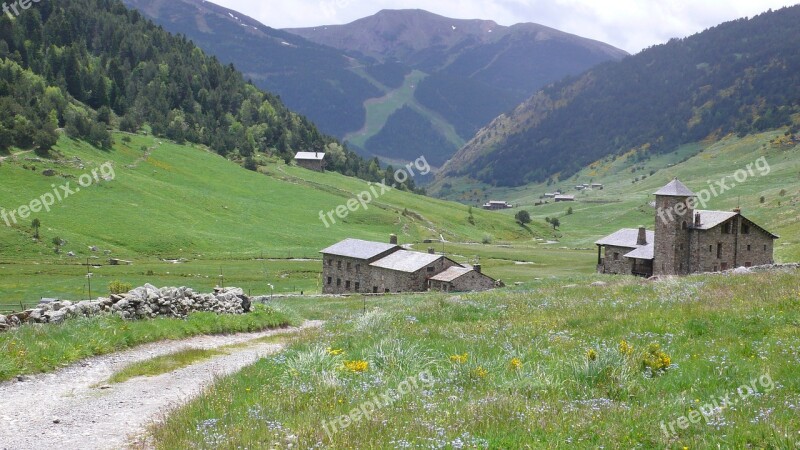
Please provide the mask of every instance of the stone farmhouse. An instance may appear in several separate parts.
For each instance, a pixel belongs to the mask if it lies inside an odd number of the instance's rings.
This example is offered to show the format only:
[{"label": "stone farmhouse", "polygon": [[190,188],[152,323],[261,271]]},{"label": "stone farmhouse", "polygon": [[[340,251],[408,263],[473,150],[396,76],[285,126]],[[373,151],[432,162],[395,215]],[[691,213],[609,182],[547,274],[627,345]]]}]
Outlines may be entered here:
[{"label": "stone farmhouse", "polygon": [[490,201],[481,206],[484,210],[496,210],[509,209],[514,207],[506,201]]},{"label": "stone farmhouse", "polygon": [[443,255],[436,255],[432,248],[426,253],[407,250],[397,245],[397,237],[392,234],[389,244],[385,243],[355,239],[346,239],[320,251],[323,257],[323,294],[422,292],[431,289],[447,291],[461,291],[484,290],[494,288],[497,281],[481,273],[481,266],[465,267]]},{"label": "stone farmhouse", "polygon": [[622,229],[596,242],[598,249],[598,273],[625,274],[647,277],[655,275],[684,275],[695,273],[722,271],[742,266],[747,267],[774,263],[773,254],[774,240],[780,238],[745,217],[740,210],[722,211],[694,210],[695,194],[676,178],[656,193],[656,216],[655,231],[649,231],[642,227],[638,229]]},{"label": "stone farmhouse", "polygon": [[311,170],[322,172],[324,171],[324,161],[325,153],[321,152],[299,152],[295,155],[294,159],[298,166]]}]

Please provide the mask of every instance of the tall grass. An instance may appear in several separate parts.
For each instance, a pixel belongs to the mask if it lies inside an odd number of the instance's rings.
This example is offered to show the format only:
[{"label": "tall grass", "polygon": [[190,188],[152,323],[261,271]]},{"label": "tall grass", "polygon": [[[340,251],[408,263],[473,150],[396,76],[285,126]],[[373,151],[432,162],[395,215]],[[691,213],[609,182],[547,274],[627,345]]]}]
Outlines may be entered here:
[{"label": "tall grass", "polygon": [[[306,336],[283,353],[266,358],[238,374],[221,379],[201,397],[179,409],[152,431],[158,448],[599,448],[794,448],[799,441],[800,381],[796,375],[800,344],[800,272],[732,276],[697,276],[659,284],[620,277],[604,288],[590,287],[590,278],[537,283],[534,291],[500,292],[454,296],[410,296],[372,303],[366,316],[339,302],[309,301],[307,307],[319,310],[335,308],[325,329]],[[661,427],[767,373],[775,382],[775,390],[763,390],[710,419],[666,435]],[[394,401],[345,426],[340,419],[386,393],[397,394]],[[403,382],[428,374],[434,382],[402,391]],[[351,361],[366,361],[368,369],[362,372],[349,369]],[[669,368],[657,369],[669,356]]]},{"label": "tall grass", "polygon": [[6,380],[18,375],[48,372],[87,357],[109,353],[141,344],[163,340],[178,339],[205,334],[224,334],[242,332],[251,332],[285,326],[292,322],[292,318],[288,315],[262,305],[256,305],[254,312],[242,315],[220,315],[204,312],[191,314],[186,320],[162,318],[139,321],[125,321],[116,316],[105,316],[71,319],[57,325],[28,325],[0,334],[0,380]]}]

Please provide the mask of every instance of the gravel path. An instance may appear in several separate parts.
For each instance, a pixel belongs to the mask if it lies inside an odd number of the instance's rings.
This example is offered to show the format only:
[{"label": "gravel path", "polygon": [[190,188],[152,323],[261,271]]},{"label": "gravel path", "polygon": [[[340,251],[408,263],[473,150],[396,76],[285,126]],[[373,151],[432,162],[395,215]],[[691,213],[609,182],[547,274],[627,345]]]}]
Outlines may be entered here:
[{"label": "gravel path", "polygon": [[197,395],[218,376],[234,373],[255,362],[261,357],[281,350],[284,345],[273,343],[254,343],[232,350],[230,354],[219,356],[173,372],[155,377],[135,378],[123,383],[108,386],[104,383],[113,373],[132,363],[189,348],[211,349],[233,344],[241,344],[263,337],[320,326],[320,321],[309,321],[299,328],[291,328],[223,336],[201,336],[179,341],[170,341],[148,344],[126,351],[88,359],[53,373],[27,377],[22,381],[0,383],[0,448],[4,450],[41,449],[113,449],[125,447],[150,424],[164,413]]}]

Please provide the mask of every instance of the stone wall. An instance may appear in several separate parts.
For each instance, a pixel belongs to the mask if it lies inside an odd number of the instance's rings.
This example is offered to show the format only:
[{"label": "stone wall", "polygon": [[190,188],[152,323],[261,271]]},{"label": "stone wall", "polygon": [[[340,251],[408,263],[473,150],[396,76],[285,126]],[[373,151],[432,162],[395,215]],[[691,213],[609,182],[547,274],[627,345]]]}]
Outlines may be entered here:
[{"label": "stone wall", "polygon": [[167,287],[160,289],[148,284],[126,293],[90,301],[83,301],[76,303],[65,301],[42,304],[30,310],[6,316],[0,315],[0,332],[27,323],[61,323],[69,317],[88,317],[105,314],[115,314],[127,320],[134,320],[161,317],[184,318],[191,313],[204,311],[222,314],[242,314],[251,311],[251,301],[240,288],[217,288],[212,294],[200,294],[190,288],[182,287]]},{"label": "stone wall", "polygon": [[602,267],[602,273],[611,274],[619,274],[628,275],[632,274],[633,268],[633,260],[632,260],[623,256],[635,249],[631,248],[614,246],[607,245],[605,248],[605,252]]},{"label": "stone wall", "polygon": [[[367,261],[361,259],[338,256],[323,255],[323,293],[330,294],[364,293],[369,292],[368,284],[370,268]],[[358,283],[358,289],[355,288]]]}]

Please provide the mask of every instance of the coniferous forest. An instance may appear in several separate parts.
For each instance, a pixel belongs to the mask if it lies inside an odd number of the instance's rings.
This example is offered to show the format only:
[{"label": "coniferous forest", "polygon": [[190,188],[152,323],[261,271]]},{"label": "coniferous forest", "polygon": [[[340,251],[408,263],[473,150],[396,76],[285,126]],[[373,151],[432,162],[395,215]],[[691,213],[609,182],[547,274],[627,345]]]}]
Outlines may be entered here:
[{"label": "coniferous forest", "polygon": [[215,58],[207,56],[190,41],[181,36],[172,36],[117,0],[65,0],[40,2],[13,19],[7,15],[0,16],[0,153],[7,153],[11,147],[34,149],[43,156],[57,142],[57,129],[102,148],[110,148],[112,140],[109,130],[136,132],[148,125],[153,134],[177,141],[207,145],[220,155],[252,163],[252,157],[259,152],[275,155],[289,161],[296,151],[329,151],[328,169],[377,182],[384,176],[376,161],[364,160],[329,136],[323,134],[307,119],[288,110],[277,96],[261,91],[250,83],[231,65],[223,65]]}]

